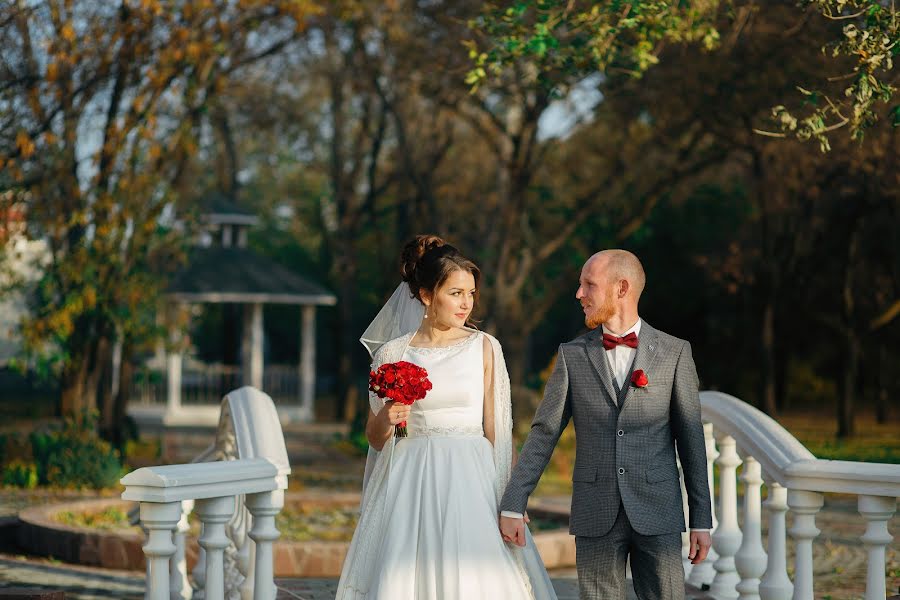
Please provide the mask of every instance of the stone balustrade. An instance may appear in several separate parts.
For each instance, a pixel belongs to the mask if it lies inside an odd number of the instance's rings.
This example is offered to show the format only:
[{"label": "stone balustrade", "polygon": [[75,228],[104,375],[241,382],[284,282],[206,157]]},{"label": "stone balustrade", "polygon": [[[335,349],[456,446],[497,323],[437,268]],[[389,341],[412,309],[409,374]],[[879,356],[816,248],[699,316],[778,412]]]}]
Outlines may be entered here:
[{"label": "stone balustrade", "polygon": [[[724,393],[707,391],[700,394],[707,441],[707,457],[710,475],[718,466],[719,490],[716,514],[718,522],[712,536],[715,559],[712,572],[704,565],[686,565],[688,582],[698,586],[706,585],[714,598],[749,600],[813,600],[813,543],[820,532],[816,525],[816,517],[828,493],[857,495],[859,512],[867,524],[859,539],[867,550],[866,600],[882,600],[886,597],[885,550],[893,539],[886,522],[893,516],[900,491],[900,465],[828,460],[818,459],[772,418],[746,403]],[[738,524],[737,468],[742,465],[743,492],[743,532]],[[788,577],[788,534],[794,541],[794,579]],[[768,509],[768,539],[765,547],[762,540],[762,507]],[[786,530],[786,515],[789,511],[793,516],[793,526]],[[761,490],[765,484],[768,498],[763,503]]]},{"label": "stone balustrade", "polygon": [[181,590],[170,588],[170,562],[177,552],[172,533],[182,519],[182,502],[192,500],[203,527],[199,542],[205,551],[205,597],[210,600],[224,600],[225,594],[224,550],[231,544],[224,527],[235,512],[235,495],[246,497],[245,505],[255,522],[250,534],[256,544],[254,600],[275,600],[271,545],[279,535],[274,526],[274,517],[283,505],[284,491],[279,485],[277,467],[265,459],[240,460],[140,468],[126,475],[121,481],[125,488],[122,499],[140,502],[140,518],[142,526],[149,532],[147,542],[143,549],[148,562],[147,596],[148,600],[167,600],[181,595]]}]

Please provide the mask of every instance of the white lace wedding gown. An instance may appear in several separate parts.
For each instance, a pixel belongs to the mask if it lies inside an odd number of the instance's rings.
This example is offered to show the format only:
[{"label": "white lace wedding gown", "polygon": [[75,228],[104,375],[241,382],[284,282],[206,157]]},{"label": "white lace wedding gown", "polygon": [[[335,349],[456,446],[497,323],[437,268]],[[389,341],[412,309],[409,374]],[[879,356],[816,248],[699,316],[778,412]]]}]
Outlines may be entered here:
[{"label": "white lace wedding gown", "polygon": [[[373,553],[367,590],[348,589],[348,564],[342,577],[338,597],[373,600],[536,600],[520,551],[503,542],[498,529],[498,513],[495,489],[496,472],[492,446],[483,433],[484,378],[482,333],[475,333],[448,348],[420,348],[407,346],[401,358],[426,368],[433,386],[426,398],[413,404],[408,422],[408,438],[396,440],[384,493],[386,500],[380,530],[381,539],[364,550],[359,532],[367,530],[366,520],[377,516],[363,513],[348,555],[361,565],[369,561],[357,553]],[[549,582],[541,564],[541,586]]]}]

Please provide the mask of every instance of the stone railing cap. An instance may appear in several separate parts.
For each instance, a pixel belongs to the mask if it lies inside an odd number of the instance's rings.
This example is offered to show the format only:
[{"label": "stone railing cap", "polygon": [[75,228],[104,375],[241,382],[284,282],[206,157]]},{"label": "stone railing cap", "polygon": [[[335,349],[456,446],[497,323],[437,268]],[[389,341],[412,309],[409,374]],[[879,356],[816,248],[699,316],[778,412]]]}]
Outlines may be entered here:
[{"label": "stone railing cap", "polygon": [[126,487],[135,485],[147,487],[168,488],[216,483],[237,483],[251,479],[275,478],[279,471],[270,461],[260,458],[252,459],[144,467],[131,472],[121,479],[120,483]]},{"label": "stone railing cap", "polygon": [[771,417],[754,407],[730,395],[715,391],[705,391],[700,394],[703,421],[711,422],[717,435],[728,435],[735,439],[740,453],[745,456],[751,456],[759,462],[766,476],[791,489],[814,491],[887,496],[900,496],[900,465],[818,459],[789,432]]}]

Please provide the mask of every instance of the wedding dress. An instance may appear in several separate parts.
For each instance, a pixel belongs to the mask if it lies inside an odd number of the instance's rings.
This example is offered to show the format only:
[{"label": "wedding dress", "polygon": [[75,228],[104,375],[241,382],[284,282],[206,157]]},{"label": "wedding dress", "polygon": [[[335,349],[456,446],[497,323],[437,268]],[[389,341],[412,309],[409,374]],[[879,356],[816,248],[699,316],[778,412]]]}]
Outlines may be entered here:
[{"label": "wedding dress", "polygon": [[[499,438],[493,447],[483,431],[485,333],[474,331],[466,338],[445,348],[421,348],[409,346],[412,333],[384,345],[375,356],[375,365],[406,359],[425,368],[434,387],[425,398],[411,405],[407,438],[392,438],[377,455],[364,491],[360,519],[345,561],[337,595],[338,600],[556,600],[550,581],[529,534],[524,549],[504,542],[498,530],[498,502],[509,476],[511,445],[509,407],[508,378],[497,341],[487,335],[497,374],[493,387],[500,414],[495,411]],[[381,408],[383,401],[373,398],[373,410]]]}]

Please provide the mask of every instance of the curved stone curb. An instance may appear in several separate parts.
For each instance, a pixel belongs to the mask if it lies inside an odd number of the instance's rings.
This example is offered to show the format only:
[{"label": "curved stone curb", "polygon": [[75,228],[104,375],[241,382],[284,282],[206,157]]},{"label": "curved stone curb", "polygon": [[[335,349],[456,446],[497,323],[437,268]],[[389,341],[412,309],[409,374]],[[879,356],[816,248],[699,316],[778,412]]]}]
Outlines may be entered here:
[{"label": "curved stone curb", "polygon": [[48,556],[70,563],[117,569],[144,569],[144,559],[141,547],[144,543],[143,536],[137,532],[104,530],[68,526],[55,520],[53,516],[62,511],[100,511],[114,506],[129,507],[134,504],[113,498],[107,499],[90,500],[33,507],[20,511],[17,538],[20,546],[32,553],[43,556]]}]

